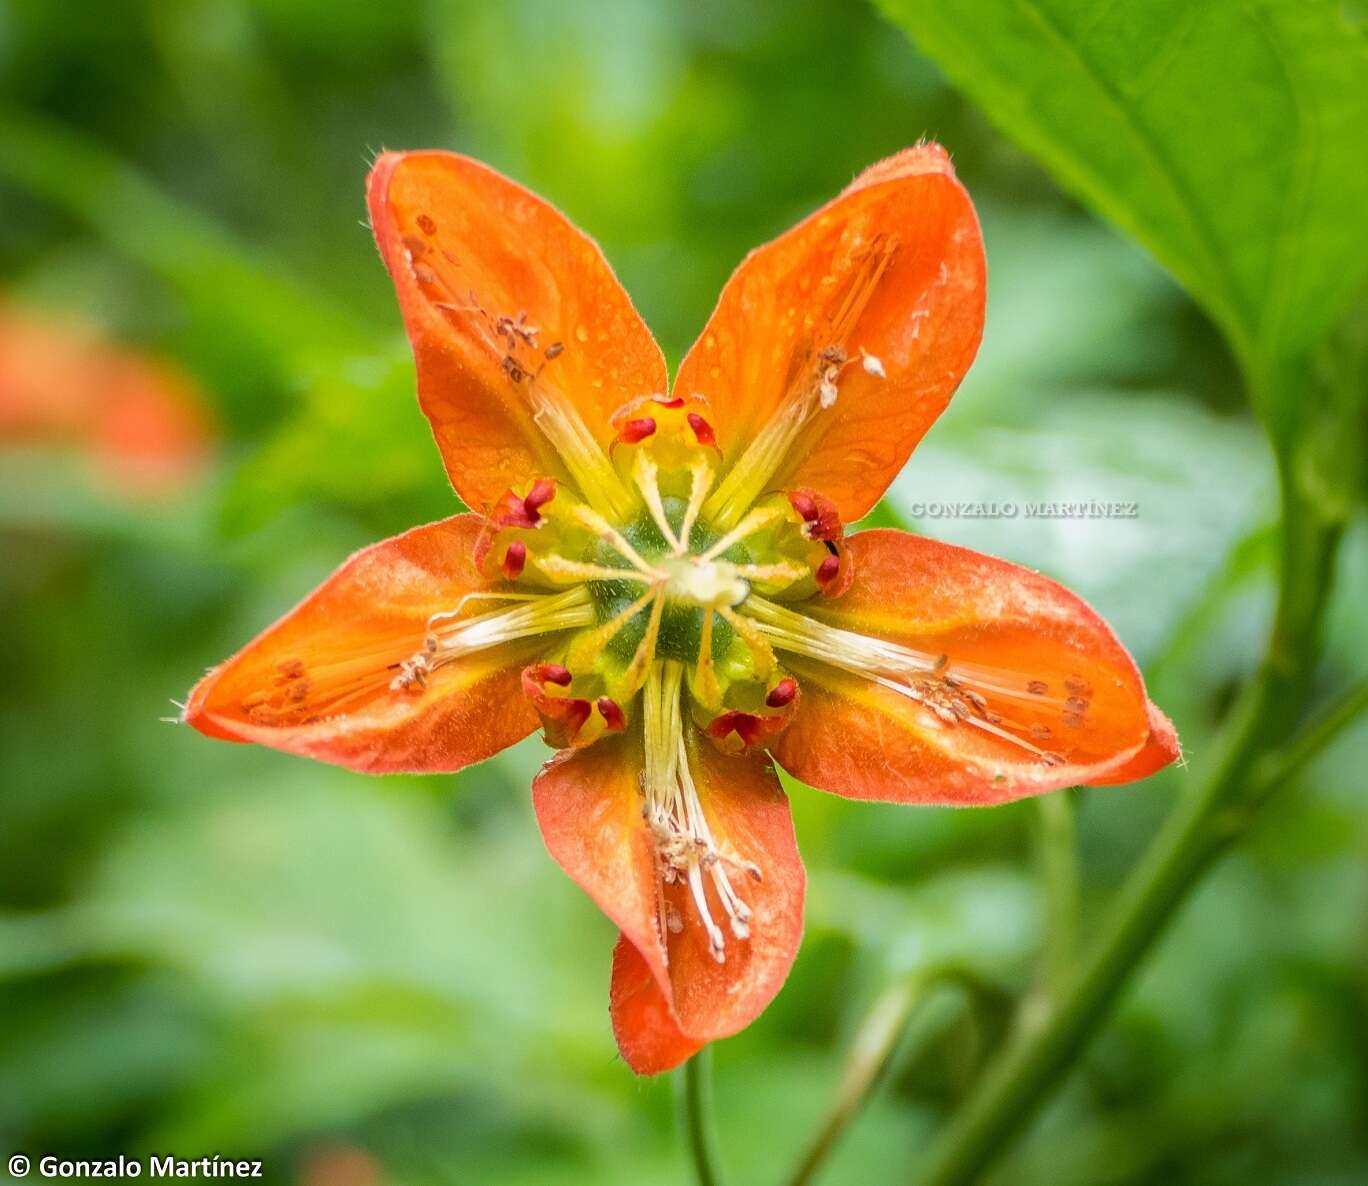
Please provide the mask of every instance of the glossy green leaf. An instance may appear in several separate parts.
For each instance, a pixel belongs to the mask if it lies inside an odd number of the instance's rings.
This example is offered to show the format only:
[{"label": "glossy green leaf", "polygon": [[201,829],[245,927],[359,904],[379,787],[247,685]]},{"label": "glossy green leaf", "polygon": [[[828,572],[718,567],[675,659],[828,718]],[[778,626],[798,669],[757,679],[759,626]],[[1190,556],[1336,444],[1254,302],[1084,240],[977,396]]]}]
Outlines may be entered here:
[{"label": "glossy green leaf", "polygon": [[881,0],[884,9],[1000,127],[1046,164],[1062,184],[1147,246],[1219,323],[1244,365],[1263,413],[1278,437],[1286,430],[1301,385],[1289,382],[1288,370],[1320,341],[1361,291],[1368,269],[1368,171],[1362,167],[1363,130],[1368,124],[1368,44],[1362,19],[1336,0],[1250,0],[1246,3],[1175,0],[1101,4],[1093,0]]}]

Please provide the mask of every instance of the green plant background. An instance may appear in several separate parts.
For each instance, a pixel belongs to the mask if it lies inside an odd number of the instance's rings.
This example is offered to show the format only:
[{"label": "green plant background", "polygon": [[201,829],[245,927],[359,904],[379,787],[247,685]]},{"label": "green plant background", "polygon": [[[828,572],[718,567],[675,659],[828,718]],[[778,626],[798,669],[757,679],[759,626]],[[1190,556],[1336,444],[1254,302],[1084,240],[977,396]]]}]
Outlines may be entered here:
[{"label": "green plant background", "polygon": [[[1368,179],[1353,141],[1364,106],[1364,30],[1356,4],[1115,5],[1090,22],[1082,4],[887,1],[887,15],[848,3],[396,0],[112,0],[96,6],[0,1],[0,267],[9,301],[102,324],[117,339],[180,360],[209,391],[225,432],[222,461],[194,490],[152,508],[113,503],[63,457],[0,446],[0,1151],[258,1156],[272,1178],[318,1185],[684,1182],[666,1080],[635,1081],[616,1056],[605,1017],[611,929],[543,852],[526,787],[544,751],[536,740],[458,777],[370,779],[204,738],[160,720],[190,685],[362,544],[454,509],[422,415],[392,293],[362,221],[362,177],[379,147],[451,147],[482,157],[546,195],[598,239],[675,363],[739,257],[835,192],[862,166],[926,134],[948,145],[985,224],[991,281],[985,348],[961,391],[876,514],[1043,569],[1079,590],[1117,626],[1199,764],[1261,653],[1275,592],[1279,460],[1349,523],[1315,688],[1329,691],[1368,668],[1368,535],[1357,507],[1363,477],[1331,413],[1362,396],[1361,370],[1319,397],[1294,378],[1321,367],[1368,266]],[[1368,1182],[1368,734],[1359,729],[1297,780],[1196,892],[1091,1048],[991,1180],[1005,1185]],[[797,829],[811,875],[807,937],[789,985],[750,1031],[717,1047],[715,1097],[723,1159],[736,1182],[780,1182],[827,1105],[847,1041],[872,1000],[896,978],[953,966],[973,989],[906,1053],[823,1172],[830,1184],[900,1181],[999,1045],[1019,1003],[1037,1000],[1067,928],[1047,901],[1037,805],[964,812],[857,804],[792,787]],[[1192,776],[1175,769],[1137,787],[1074,793],[1084,939]],[[941,519],[928,503],[1081,500],[1136,502],[1136,520]],[[1203,65],[1219,61],[1233,82],[1204,90]],[[1232,150],[1245,167],[1224,174],[1211,163]],[[1158,165],[1134,169],[1136,142]]]}]

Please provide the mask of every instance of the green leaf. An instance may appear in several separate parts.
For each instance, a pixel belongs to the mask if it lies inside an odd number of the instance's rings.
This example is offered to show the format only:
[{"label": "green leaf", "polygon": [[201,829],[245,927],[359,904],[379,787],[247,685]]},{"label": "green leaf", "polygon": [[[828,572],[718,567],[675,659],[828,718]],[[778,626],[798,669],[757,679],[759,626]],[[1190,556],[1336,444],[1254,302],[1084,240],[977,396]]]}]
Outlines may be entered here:
[{"label": "green leaf", "polygon": [[1362,165],[1363,128],[1368,126],[1368,40],[1348,9],[1333,0],[1222,0],[1100,4],[1095,0],[879,0],[884,9],[1000,127],[1046,164],[1064,186],[1141,241],[1186,287],[1220,326],[1240,359],[1274,437],[1285,440],[1302,386],[1291,381],[1295,368],[1336,323],[1362,289],[1368,269],[1368,172]]}]

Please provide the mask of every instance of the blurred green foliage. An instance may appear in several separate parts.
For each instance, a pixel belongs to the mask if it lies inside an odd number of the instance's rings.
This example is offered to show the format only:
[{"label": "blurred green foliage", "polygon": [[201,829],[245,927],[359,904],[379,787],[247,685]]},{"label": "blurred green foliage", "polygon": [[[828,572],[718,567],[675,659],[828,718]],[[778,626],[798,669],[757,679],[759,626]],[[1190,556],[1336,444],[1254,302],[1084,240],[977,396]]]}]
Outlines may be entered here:
[{"label": "blurred green foliage", "polygon": [[[222,463],[199,485],[157,505],[116,502],[63,459],[10,448],[0,455],[0,698],[0,1151],[263,1156],[272,1178],[321,1185],[682,1181],[665,1082],[635,1082],[614,1055],[605,1012],[611,928],[544,856],[527,801],[537,742],[456,777],[369,779],[206,739],[158,721],[195,678],[295,601],[353,548],[455,507],[417,403],[396,307],[363,224],[362,181],[372,153],[383,147],[449,146],[481,156],[547,195],[599,240],[675,362],[740,255],[838,190],[860,167],[926,134],[946,142],[982,211],[991,269],[990,321],[980,363],[878,513],[1049,571],[1090,597],[1147,664],[1153,693],[1200,755],[1257,655],[1272,588],[1273,461],[1242,401],[1236,363],[1198,309],[1145,255],[1082,212],[872,10],[845,4],[472,1],[112,0],[97,6],[0,2],[0,263],[9,300],[103,325],[114,338],[179,359],[209,391],[224,431]],[[1368,824],[1362,732],[1313,769],[1197,896],[1084,1066],[995,1181],[1033,1184],[1362,1182],[1367,1161]],[[1012,1000],[1038,984],[1044,928],[1032,805],[962,813],[847,803],[795,787],[798,834],[812,874],[807,940],[789,985],[757,1025],[716,1052],[721,1142],[736,1181],[778,1181],[827,1102],[844,1042],[888,978],[952,963],[982,985],[920,1058],[905,1061],[825,1170],[829,1183],[889,1181],[923,1144],[1000,1039]],[[1185,777],[1175,770],[1137,788],[1078,796],[1085,933]],[[1342,207],[1315,213],[1317,254],[1284,252],[1292,292],[1347,285],[1362,256],[1361,174],[1347,165]],[[1027,44],[996,73],[978,60],[996,4],[964,4],[943,20],[960,31],[954,76],[1005,122],[1007,98],[983,89],[1030,69],[1078,104],[1088,95]],[[1324,682],[1368,666],[1368,537],[1356,524],[1334,607]],[[939,519],[935,502],[1135,501],[1135,521]],[[1271,138],[1285,173],[1276,92],[1206,110],[1189,139]],[[1280,183],[1270,176],[1199,191],[1248,253],[1270,250],[1255,213]],[[1177,233],[1150,244],[1229,329],[1230,308]],[[1360,60],[1309,69],[1328,88]],[[1234,52],[1245,42],[1213,35],[1191,52]]]}]

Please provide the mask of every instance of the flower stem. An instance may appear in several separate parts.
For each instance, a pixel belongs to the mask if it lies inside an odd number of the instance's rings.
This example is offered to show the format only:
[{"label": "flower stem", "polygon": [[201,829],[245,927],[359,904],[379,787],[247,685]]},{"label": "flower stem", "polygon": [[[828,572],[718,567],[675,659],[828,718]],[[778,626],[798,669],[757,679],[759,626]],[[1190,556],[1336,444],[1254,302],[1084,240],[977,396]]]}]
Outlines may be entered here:
[{"label": "flower stem", "polygon": [[1346,729],[1368,710],[1368,679],[1363,679],[1340,696],[1330,708],[1323,710],[1314,722],[1305,728],[1279,752],[1269,756],[1255,771],[1256,779],[1249,792],[1250,798],[1262,800],[1270,796],[1329,746]]},{"label": "flower stem", "polygon": [[676,1072],[674,1083],[677,1121],[681,1139],[687,1151],[697,1186],[721,1186],[711,1108],[711,1046],[704,1046]]},{"label": "flower stem", "polygon": [[[1174,812],[1113,907],[1096,946],[1039,1027],[1023,1030],[983,1077],[931,1153],[918,1186],[965,1186],[974,1182],[1032,1116],[1103,1021],[1130,976],[1215,857],[1244,834],[1271,793],[1270,773],[1282,781],[1310,758],[1310,748],[1297,740],[1279,752],[1305,704],[1342,524],[1298,496],[1294,481],[1284,472],[1281,574],[1278,605],[1264,663],[1238,704],[1227,742],[1204,781]],[[1337,710],[1310,734],[1315,749],[1329,743],[1357,709]]]},{"label": "flower stem", "polygon": [[934,990],[960,979],[952,973],[934,973],[901,980],[885,990],[875,1001],[854,1036],[836,1095],[810,1145],[788,1181],[788,1186],[808,1186],[837,1143],[886,1076],[912,1019],[923,1021],[917,1046],[937,1033],[954,1016],[962,998],[960,994],[939,996]]}]

